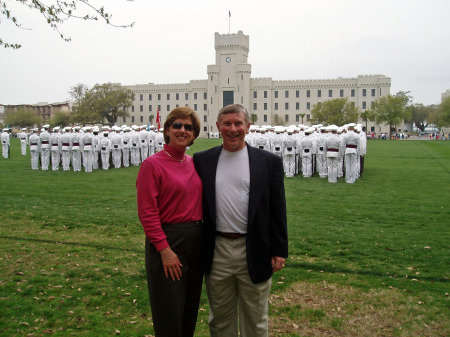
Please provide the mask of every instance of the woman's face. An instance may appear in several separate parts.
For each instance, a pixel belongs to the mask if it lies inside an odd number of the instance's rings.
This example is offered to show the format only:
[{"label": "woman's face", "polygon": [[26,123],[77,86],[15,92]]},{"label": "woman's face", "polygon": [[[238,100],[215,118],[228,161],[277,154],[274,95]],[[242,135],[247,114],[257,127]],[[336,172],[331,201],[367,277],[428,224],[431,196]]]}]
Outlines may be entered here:
[{"label": "woman's face", "polygon": [[[191,118],[177,118],[170,126],[166,132],[166,135],[169,136],[170,140],[168,145],[173,147],[180,151],[185,151],[186,147],[189,146],[194,138],[194,133],[193,126]],[[186,130],[187,127],[190,131]]]}]

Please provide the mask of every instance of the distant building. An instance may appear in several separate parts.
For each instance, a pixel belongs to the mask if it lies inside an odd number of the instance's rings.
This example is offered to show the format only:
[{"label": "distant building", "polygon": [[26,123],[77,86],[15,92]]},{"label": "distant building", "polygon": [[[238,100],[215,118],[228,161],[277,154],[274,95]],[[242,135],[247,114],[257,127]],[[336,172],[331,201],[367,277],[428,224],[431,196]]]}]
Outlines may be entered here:
[{"label": "distant building", "polygon": [[446,92],[442,93],[441,96],[441,102],[445,100],[446,98],[450,97],[450,89],[447,89]]},{"label": "distant building", "polygon": [[[308,80],[275,81],[271,78],[251,78],[251,65],[247,63],[249,50],[249,36],[245,35],[240,31],[236,34],[223,34],[215,33],[215,41],[216,59],[215,64],[207,66],[207,79],[201,80],[192,80],[188,83],[172,84],[141,84],[125,86],[135,92],[135,99],[132,106],[128,111],[131,117],[122,118],[119,123],[140,125],[155,121],[159,109],[162,123],[170,111],[176,107],[186,105],[194,109],[199,115],[202,125],[201,136],[207,136],[208,132],[216,131],[216,121],[219,110],[224,106],[231,103],[239,103],[246,107],[250,114],[257,114],[257,125],[266,125],[274,123],[275,115],[286,125],[299,124],[311,125],[317,122],[312,120],[311,111],[314,105],[331,99],[346,97],[362,111],[370,109],[374,101],[383,96],[390,94],[391,79],[383,75],[359,75],[353,78],[347,78]],[[379,126],[372,122],[368,122],[366,131],[379,133],[388,131],[388,125]],[[396,131],[404,131],[406,127],[402,125]],[[365,128],[366,122],[359,121]],[[150,115],[154,117],[150,122]]]},{"label": "distant building", "polygon": [[63,112],[70,113],[71,111],[71,106],[69,102],[50,103],[44,102],[39,102],[41,103],[31,104],[5,105],[0,105],[0,123],[3,123],[4,119],[4,114],[10,111],[15,111],[20,108],[28,109],[32,110],[41,117],[43,124],[45,124],[52,118],[55,113],[59,112]]}]

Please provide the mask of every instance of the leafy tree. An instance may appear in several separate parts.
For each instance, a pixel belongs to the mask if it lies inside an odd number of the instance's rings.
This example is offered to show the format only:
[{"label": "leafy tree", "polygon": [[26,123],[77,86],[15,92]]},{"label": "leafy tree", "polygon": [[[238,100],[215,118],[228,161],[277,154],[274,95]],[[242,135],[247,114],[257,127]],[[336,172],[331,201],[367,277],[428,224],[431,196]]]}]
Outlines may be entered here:
[{"label": "leafy tree", "polygon": [[369,110],[362,111],[360,115],[361,117],[365,123],[365,128],[367,134],[368,131],[368,121],[374,121],[375,118],[374,115],[373,111]]},{"label": "leafy tree", "polygon": [[439,109],[441,117],[440,120],[441,126],[445,127],[450,126],[450,97],[448,97],[440,104]]},{"label": "leafy tree", "polygon": [[258,119],[258,118],[257,114],[251,114],[250,119],[252,125],[255,125]]},{"label": "leafy tree", "polygon": [[311,111],[314,120],[316,120],[320,123],[340,125],[343,125],[348,123],[355,122],[358,120],[360,114],[359,109],[349,102],[347,98],[338,98],[323,102],[320,104],[316,104]]},{"label": "leafy tree", "polygon": [[[87,0],[67,0],[63,1],[59,0],[44,1],[40,0],[17,0],[17,3],[26,6],[37,15],[41,15],[50,27],[57,32],[62,39],[68,42],[72,39],[64,35],[60,30],[60,25],[70,19],[80,19],[86,21],[97,21],[101,18],[108,25],[125,28],[132,27],[134,23],[123,25],[117,25],[111,22],[112,15],[106,12],[103,6],[94,5]],[[9,8],[4,0],[0,0],[0,15],[11,21],[17,28],[27,29]],[[16,49],[21,48],[20,44],[5,42],[0,36],[0,46],[2,45],[6,48],[12,48]]]},{"label": "leafy tree", "polygon": [[73,123],[88,124],[92,124],[103,123],[103,119],[97,111],[96,111],[94,94],[90,91],[85,92],[83,97],[80,101],[78,105],[73,105],[73,111],[71,115],[71,120]]},{"label": "leafy tree", "polygon": [[424,106],[423,104],[417,103],[413,105],[411,105],[408,109],[410,110],[411,114],[411,122],[413,122],[416,126],[419,129],[423,132],[425,129],[429,124],[429,117],[434,112],[432,111],[437,109],[436,105]]},{"label": "leafy tree", "polygon": [[118,117],[125,117],[129,115],[126,109],[131,106],[134,99],[134,94],[132,90],[123,87],[118,84],[107,83],[102,85],[96,84],[90,91],[93,97],[92,97],[95,110],[102,118],[107,120],[110,125],[114,125],[117,121]]},{"label": "leafy tree", "polygon": [[82,101],[89,89],[87,85],[80,83],[78,83],[78,84],[70,88],[70,89],[69,93],[72,99],[72,101],[75,107],[81,104]]},{"label": "leafy tree", "polygon": [[61,111],[59,111],[52,116],[50,123],[53,126],[59,126],[63,127],[68,126],[71,124],[71,118],[69,114]]},{"label": "leafy tree", "polygon": [[379,124],[385,123],[389,125],[389,132],[391,137],[392,128],[396,125],[402,122],[408,116],[408,112],[406,108],[411,99],[407,92],[400,91],[392,97],[392,95],[384,96],[375,101],[372,109],[376,123]]},{"label": "leafy tree", "polygon": [[284,125],[284,120],[277,114],[275,114],[272,119],[272,125],[280,125],[280,126]]},{"label": "leafy tree", "polygon": [[301,113],[300,116],[302,120],[301,124],[302,123],[303,125],[304,121],[304,117],[307,115],[305,113]]},{"label": "leafy tree", "polygon": [[21,128],[28,127],[32,127],[41,124],[41,117],[35,113],[32,109],[20,108],[16,110],[10,110],[5,113],[5,117],[4,124]]}]

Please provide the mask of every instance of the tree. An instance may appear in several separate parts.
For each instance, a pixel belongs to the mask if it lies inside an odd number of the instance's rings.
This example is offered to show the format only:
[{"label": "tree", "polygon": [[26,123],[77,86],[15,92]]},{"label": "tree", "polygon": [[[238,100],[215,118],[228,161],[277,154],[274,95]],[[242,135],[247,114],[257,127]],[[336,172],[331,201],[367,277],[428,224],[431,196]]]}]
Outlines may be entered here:
[{"label": "tree", "polygon": [[347,98],[338,98],[323,102],[320,104],[316,104],[311,111],[314,120],[316,120],[320,123],[330,124],[328,125],[334,124],[340,126],[349,123],[358,121],[359,116],[359,109],[349,102]]},{"label": "tree", "polygon": [[78,83],[78,84],[70,88],[69,94],[71,96],[74,107],[80,105],[82,101],[89,89],[87,85],[80,83]]},{"label": "tree", "polygon": [[[17,3],[29,7],[29,9],[38,15],[40,14],[50,27],[57,32],[62,39],[68,42],[72,39],[64,35],[59,28],[62,24],[70,19],[80,19],[86,21],[97,21],[101,18],[108,25],[124,28],[129,27],[133,27],[134,23],[123,25],[117,25],[111,22],[112,15],[106,12],[103,6],[92,5],[88,0],[68,0],[64,1],[58,0],[47,1],[37,0],[17,0]],[[4,0],[0,0],[0,15],[11,21],[17,27],[23,29],[30,29],[25,27],[9,8]],[[0,36],[0,46],[2,45],[6,48],[11,48],[15,49],[22,48],[20,44],[5,42]]]},{"label": "tree", "polygon": [[440,122],[441,126],[445,127],[450,126],[450,97],[448,97],[444,100],[443,100],[439,107],[440,117],[441,115]]},{"label": "tree", "polygon": [[35,113],[32,109],[19,108],[16,110],[10,110],[6,112],[4,124],[11,126],[14,126],[19,128],[30,127],[41,124],[41,120],[40,116]]},{"label": "tree", "polygon": [[277,114],[275,114],[272,119],[272,125],[278,125],[283,126],[284,124],[284,122],[282,118]]},{"label": "tree", "polygon": [[393,96],[392,95],[384,96],[375,101],[372,109],[376,123],[379,124],[385,123],[389,125],[389,136],[391,136],[392,128],[396,125],[402,122],[408,116],[408,112],[406,108],[412,97],[407,94],[410,93],[401,91]]},{"label": "tree", "polygon": [[252,125],[255,125],[258,119],[258,118],[257,114],[251,114],[250,119]]},{"label": "tree", "polygon": [[410,110],[411,114],[411,122],[413,122],[417,128],[424,132],[425,128],[429,125],[429,118],[430,116],[437,107],[433,105],[427,106],[422,105],[424,104],[417,103],[413,105],[411,105],[408,109]]},{"label": "tree", "polygon": [[71,119],[70,115],[64,112],[60,111],[53,115],[51,119],[50,124],[54,126],[59,126],[63,127],[68,126],[71,124]]},{"label": "tree", "polygon": [[117,121],[118,117],[125,117],[129,115],[126,109],[131,106],[134,99],[134,94],[132,90],[123,87],[118,84],[107,83],[102,85],[96,84],[90,92],[93,96],[93,102],[95,110],[102,118],[107,120],[110,125],[114,125]]},{"label": "tree", "polygon": [[301,124],[302,122],[302,125],[304,121],[304,117],[307,115],[305,113],[301,113],[300,116],[302,120]]},{"label": "tree", "polygon": [[368,129],[368,121],[373,121],[375,117],[373,111],[369,110],[362,111],[360,115],[361,117],[365,123],[365,127],[366,133],[367,135]]},{"label": "tree", "polygon": [[152,125],[153,123],[154,116],[152,113],[149,117],[149,120]]}]

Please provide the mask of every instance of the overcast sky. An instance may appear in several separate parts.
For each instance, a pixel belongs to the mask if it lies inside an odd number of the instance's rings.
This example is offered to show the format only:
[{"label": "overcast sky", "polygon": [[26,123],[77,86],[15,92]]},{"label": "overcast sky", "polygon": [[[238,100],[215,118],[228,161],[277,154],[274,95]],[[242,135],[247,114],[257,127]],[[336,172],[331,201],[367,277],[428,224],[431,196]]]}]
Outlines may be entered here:
[{"label": "overcast sky", "polygon": [[5,2],[26,29],[19,29],[0,16],[0,36],[5,42],[22,44],[22,48],[18,50],[0,48],[0,104],[33,104],[39,102],[61,102],[69,99],[69,89],[79,82],[92,87],[95,83],[117,82],[126,85],[150,83],[160,84],[179,83],[207,79],[207,65],[215,64],[214,34],[236,33],[240,30],[250,38],[249,62],[252,66],[252,77],[270,77],[274,80],[330,79],[368,74],[384,74],[392,79],[391,93],[410,91],[415,103],[440,104],[441,93],[450,88],[450,0],[381,0],[375,1],[353,0],[189,0],[90,0],[92,4],[103,4],[106,11],[113,15],[112,21],[117,24],[135,23],[134,28],[115,28],[102,23],[71,20],[60,26],[61,32],[71,38],[72,42],[65,42],[49,27],[38,13],[12,1]]}]

